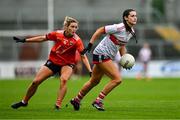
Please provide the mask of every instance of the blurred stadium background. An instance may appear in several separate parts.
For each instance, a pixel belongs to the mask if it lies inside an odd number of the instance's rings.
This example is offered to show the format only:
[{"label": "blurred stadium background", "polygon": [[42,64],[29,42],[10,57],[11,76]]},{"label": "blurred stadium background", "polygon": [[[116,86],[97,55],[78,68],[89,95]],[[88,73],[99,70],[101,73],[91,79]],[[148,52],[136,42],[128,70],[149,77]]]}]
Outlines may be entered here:
[{"label": "blurred stadium background", "polygon": [[[0,112],[0,119],[122,119],[180,119],[180,80],[180,19],[180,0],[0,0]],[[33,77],[41,65],[44,64],[47,59],[49,51],[53,43],[49,42],[28,44],[16,44],[11,37],[16,36],[31,36],[45,34],[51,31],[62,28],[62,24],[64,20],[65,16],[72,16],[79,20],[80,26],[78,32],[86,46],[91,36],[98,27],[111,24],[122,22],[121,19],[122,12],[128,8],[135,8],[138,14],[138,24],[134,27],[137,34],[138,44],[133,40],[130,41],[127,46],[129,52],[137,59],[138,53],[144,42],[148,42],[150,44],[152,51],[152,59],[147,73],[153,77],[151,83],[144,80],[139,81],[135,80],[136,75],[142,70],[142,66],[138,61],[131,71],[122,70],[123,77],[126,77],[122,85],[113,90],[111,94],[106,97],[105,103],[105,107],[107,111],[103,112],[96,111],[91,107],[91,103],[97,96],[99,92],[108,81],[108,77],[104,77],[101,83],[91,91],[91,92],[82,102],[81,110],[78,112],[74,112],[70,104],[67,108],[66,106],[69,101],[79,90],[82,86],[89,78],[89,76],[82,76],[81,80],[70,80],[68,83],[68,92],[64,100],[62,109],[58,112],[53,110],[56,97],[56,94],[59,84],[58,78],[50,78],[39,87],[38,91],[27,108],[23,109],[14,110],[9,107],[14,102],[21,99],[25,92]],[[88,54],[89,59],[91,60],[92,55]],[[88,73],[84,69],[83,74]]]},{"label": "blurred stadium background", "polygon": [[[62,28],[62,24],[65,16],[72,16],[79,20],[80,26],[78,33],[84,41],[83,41],[86,46],[91,36],[98,27],[121,22],[122,12],[128,8],[134,8],[138,14],[138,24],[134,27],[137,34],[138,44],[133,40],[127,45],[128,51],[137,58],[138,52],[144,42],[148,42],[152,49],[152,60],[150,64],[150,75],[156,77],[170,76],[174,77],[180,76],[180,6],[180,0],[107,0],[0,0],[0,71],[0,78],[11,78],[27,76],[31,76],[35,74],[40,65],[44,63],[47,59],[48,53],[52,45],[52,42],[47,42],[39,44],[34,43],[32,44],[17,44],[12,40],[12,36],[29,36],[45,34],[50,31]],[[131,71],[124,71],[124,75],[133,76],[143,68],[137,64]],[[90,60],[91,56],[89,56]]]}]

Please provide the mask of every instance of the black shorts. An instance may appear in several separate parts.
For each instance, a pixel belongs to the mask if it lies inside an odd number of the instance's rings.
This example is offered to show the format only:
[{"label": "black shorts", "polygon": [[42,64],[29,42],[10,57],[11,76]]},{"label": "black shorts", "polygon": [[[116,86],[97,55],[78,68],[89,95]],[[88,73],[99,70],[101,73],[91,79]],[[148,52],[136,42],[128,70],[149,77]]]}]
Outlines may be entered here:
[{"label": "black shorts", "polygon": [[[45,64],[43,65],[45,66],[49,68],[49,69],[53,71],[54,74],[59,73],[62,67],[66,65],[61,66],[53,63],[51,60],[47,60]],[[75,65],[73,64],[66,64],[69,66],[73,69],[74,69]]]},{"label": "black shorts", "polygon": [[110,57],[102,55],[99,55],[93,54],[93,64],[98,64],[102,62],[105,62],[111,59]]}]

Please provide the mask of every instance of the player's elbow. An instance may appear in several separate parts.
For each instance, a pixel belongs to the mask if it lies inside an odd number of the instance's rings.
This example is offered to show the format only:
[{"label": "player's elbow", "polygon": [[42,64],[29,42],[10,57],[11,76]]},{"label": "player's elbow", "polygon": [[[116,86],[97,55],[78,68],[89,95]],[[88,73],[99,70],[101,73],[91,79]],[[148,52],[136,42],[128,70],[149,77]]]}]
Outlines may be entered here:
[{"label": "player's elbow", "polygon": [[100,34],[105,34],[105,27],[102,27],[98,28],[96,32]]}]

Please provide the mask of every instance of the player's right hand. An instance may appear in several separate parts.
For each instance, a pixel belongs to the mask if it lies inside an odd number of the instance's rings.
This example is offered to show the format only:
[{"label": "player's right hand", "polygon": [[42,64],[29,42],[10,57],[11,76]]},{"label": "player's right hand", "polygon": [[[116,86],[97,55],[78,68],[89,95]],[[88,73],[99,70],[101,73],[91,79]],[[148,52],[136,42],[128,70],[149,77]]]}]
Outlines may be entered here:
[{"label": "player's right hand", "polygon": [[15,39],[16,43],[21,42],[22,43],[26,42],[26,39],[24,38],[22,39],[14,36],[13,39],[14,41]]},{"label": "player's right hand", "polygon": [[89,43],[87,47],[81,52],[81,55],[87,54],[86,53],[91,51],[93,44],[91,43]]}]

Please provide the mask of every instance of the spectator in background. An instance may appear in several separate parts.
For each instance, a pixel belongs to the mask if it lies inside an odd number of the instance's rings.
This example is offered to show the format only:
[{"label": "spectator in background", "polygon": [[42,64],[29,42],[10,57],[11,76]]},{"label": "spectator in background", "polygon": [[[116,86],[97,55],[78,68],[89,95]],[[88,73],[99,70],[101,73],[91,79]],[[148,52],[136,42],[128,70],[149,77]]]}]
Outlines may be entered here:
[{"label": "spectator in background", "polygon": [[138,59],[142,64],[143,68],[141,72],[137,75],[137,79],[139,80],[143,78],[145,78],[147,81],[148,79],[149,81],[150,77],[148,74],[148,64],[151,59],[151,54],[152,54],[150,46],[148,43],[144,43],[142,48],[140,50],[138,55]]},{"label": "spectator in background", "polygon": [[[60,75],[59,80],[60,78],[60,86],[58,92],[57,99],[55,105],[55,107],[57,110],[61,108],[61,105],[66,93],[67,89],[67,82],[71,76],[76,63],[75,59],[77,50],[79,53],[83,53],[82,52],[84,48],[82,41],[78,35],[77,36],[76,32],[78,29],[78,21],[75,19],[70,17],[66,17],[64,21],[64,28],[61,30],[54,31],[49,33],[48,34],[34,37],[22,39],[17,37],[13,37],[13,38],[16,42],[27,43],[37,42],[38,43],[50,40],[50,41],[54,41],[55,44],[52,48],[47,61],[40,69],[37,73],[34,79],[30,85],[22,101],[16,103],[10,106],[15,109],[16,109],[20,107],[24,107],[28,105],[28,103],[31,98],[35,93],[41,83],[46,80],[53,75],[57,73],[61,74]],[[81,54],[81,58],[86,67],[91,74],[91,68],[88,60],[86,55],[82,54]],[[47,88],[47,90],[48,90],[52,88]]]}]

